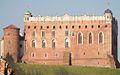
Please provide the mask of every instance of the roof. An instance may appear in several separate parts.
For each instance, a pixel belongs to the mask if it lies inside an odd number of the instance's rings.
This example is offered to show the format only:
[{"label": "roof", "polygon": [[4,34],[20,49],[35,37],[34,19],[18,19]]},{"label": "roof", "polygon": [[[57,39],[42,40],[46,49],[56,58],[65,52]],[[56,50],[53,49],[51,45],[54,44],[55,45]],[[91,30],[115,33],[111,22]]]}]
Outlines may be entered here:
[{"label": "roof", "polygon": [[25,14],[31,14],[31,13],[28,9],[27,11],[26,9]]},{"label": "roof", "polygon": [[110,9],[106,9],[104,13],[111,13],[112,15],[112,11]]},{"label": "roof", "polygon": [[3,29],[21,29],[17,27],[16,26],[12,24],[8,26]]}]

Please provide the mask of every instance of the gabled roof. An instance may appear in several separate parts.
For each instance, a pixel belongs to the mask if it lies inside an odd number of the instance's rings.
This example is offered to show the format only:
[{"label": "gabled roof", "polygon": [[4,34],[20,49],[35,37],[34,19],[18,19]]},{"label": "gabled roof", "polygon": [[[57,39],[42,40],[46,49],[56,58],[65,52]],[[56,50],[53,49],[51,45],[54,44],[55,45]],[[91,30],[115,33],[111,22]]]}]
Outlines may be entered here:
[{"label": "gabled roof", "polygon": [[21,29],[17,27],[16,26],[12,24],[8,26],[3,29]]}]

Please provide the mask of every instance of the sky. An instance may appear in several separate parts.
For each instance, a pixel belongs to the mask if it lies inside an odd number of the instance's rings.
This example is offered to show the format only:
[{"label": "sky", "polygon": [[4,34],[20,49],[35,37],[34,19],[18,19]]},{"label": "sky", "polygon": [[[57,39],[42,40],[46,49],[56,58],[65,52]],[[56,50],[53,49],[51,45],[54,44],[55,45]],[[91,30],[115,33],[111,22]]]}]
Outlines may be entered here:
[{"label": "sky", "polygon": [[2,29],[7,26],[11,24],[14,24],[20,28],[21,28],[21,33],[23,33],[24,25],[23,18],[25,11],[29,10],[34,16],[40,15],[43,16],[61,16],[65,14],[66,13],[70,15],[103,15],[104,11],[108,8],[112,10],[113,14],[113,15],[118,21],[118,49],[119,61],[120,59],[120,46],[119,48],[120,42],[120,25],[119,27],[120,19],[120,0],[1,0],[0,3],[0,37],[4,36],[3,35],[3,31]]}]

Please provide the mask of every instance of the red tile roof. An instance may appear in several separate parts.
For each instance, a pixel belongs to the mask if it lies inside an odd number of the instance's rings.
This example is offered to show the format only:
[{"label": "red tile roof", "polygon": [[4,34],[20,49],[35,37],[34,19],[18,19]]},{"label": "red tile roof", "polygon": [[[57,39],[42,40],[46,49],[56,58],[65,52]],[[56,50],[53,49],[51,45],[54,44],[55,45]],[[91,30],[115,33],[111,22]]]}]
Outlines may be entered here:
[{"label": "red tile roof", "polygon": [[8,26],[3,29],[19,29],[19,28],[12,24]]}]

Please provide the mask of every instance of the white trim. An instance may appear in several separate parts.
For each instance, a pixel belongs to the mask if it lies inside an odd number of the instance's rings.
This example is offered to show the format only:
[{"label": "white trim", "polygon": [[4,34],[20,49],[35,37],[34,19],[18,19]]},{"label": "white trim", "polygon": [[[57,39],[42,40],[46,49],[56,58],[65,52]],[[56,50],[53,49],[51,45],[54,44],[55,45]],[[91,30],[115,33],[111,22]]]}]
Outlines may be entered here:
[{"label": "white trim", "polygon": [[[66,41],[68,41],[68,48],[70,48],[70,41],[69,37],[65,37],[64,42],[64,46],[66,49],[65,45]],[[68,40],[66,40],[66,39],[67,39]]]},{"label": "white trim", "polygon": [[[65,38],[66,37],[69,37],[70,36],[70,32],[67,28],[64,33]],[[66,31],[68,31],[68,36],[66,36]],[[65,27],[66,27],[66,26],[65,25]]]},{"label": "white trim", "polygon": [[[31,47],[34,48],[38,47],[37,46],[36,41],[35,39],[32,39],[31,43]],[[35,47],[32,46],[32,43],[35,42]]]},{"label": "white trim", "polygon": [[92,31],[90,31],[89,33],[88,31],[87,40],[88,44],[90,44],[89,41],[89,35],[91,32],[92,36],[92,43],[91,44],[95,43],[94,42],[94,36]]},{"label": "white trim", "polygon": [[82,43],[80,44],[83,44],[83,38],[84,40],[83,35],[83,33],[82,32],[78,32],[77,37],[77,44],[80,45],[78,42],[78,34],[81,33],[82,37]]},{"label": "white trim", "polygon": [[55,49],[57,47],[56,43],[56,39],[54,37],[51,41],[51,48],[53,48],[52,45],[54,39],[55,45]]},{"label": "white trim", "polygon": [[41,42],[41,48],[43,48],[42,45],[42,41],[46,42],[45,43],[45,48],[47,48],[47,41],[44,39],[42,39]]}]

